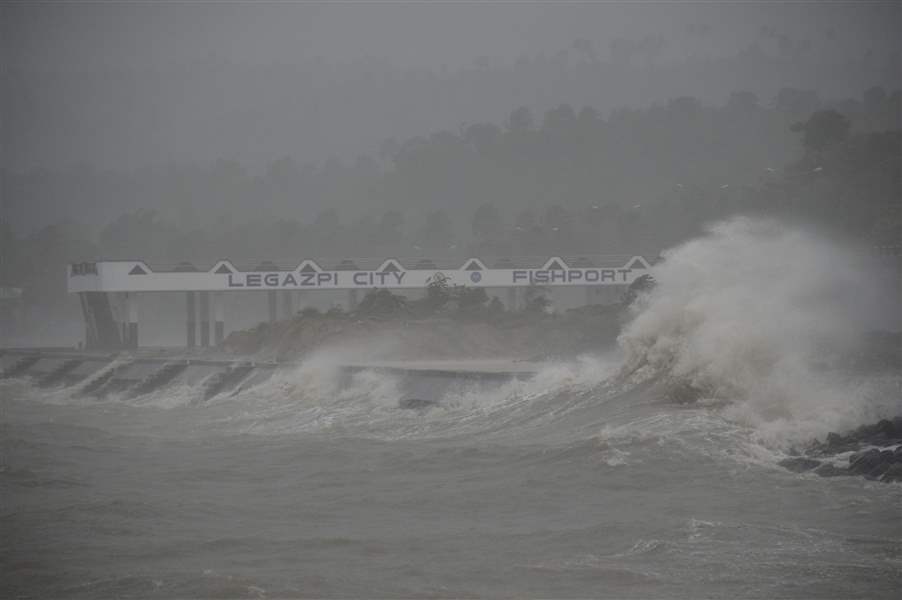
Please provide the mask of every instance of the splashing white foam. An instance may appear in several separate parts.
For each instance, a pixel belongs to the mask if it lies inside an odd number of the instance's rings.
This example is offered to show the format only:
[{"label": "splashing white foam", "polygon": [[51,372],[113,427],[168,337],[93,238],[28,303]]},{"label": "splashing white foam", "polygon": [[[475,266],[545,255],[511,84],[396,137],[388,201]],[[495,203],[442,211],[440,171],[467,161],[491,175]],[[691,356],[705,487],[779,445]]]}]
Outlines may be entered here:
[{"label": "splashing white foam", "polygon": [[348,373],[340,367],[347,362],[347,356],[333,349],[315,354],[294,369],[280,370],[269,380],[253,388],[239,398],[221,398],[214,405],[234,404],[241,410],[227,413],[229,421],[247,433],[271,434],[330,431],[386,439],[456,435],[491,430],[505,430],[534,425],[568,411],[580,402],[579,393],[595,389],[615,372],[616,362],[597,357],[583,357],[572,362],[548,365],[530,379],[491,384],[463,383],[448,386],[427,399],[436,402],[426,411],[402,410],[398,403],[405,395],[404,376],[375,369]]},{"label": "splashing white foam", "polygon": [[898,383],[890,394],[872,381],[866,385],[823,366],[845,349],[865,330],[892,327],[897,302],[887,282],[862,255],[814,235],[772,221],[738,218],[713,226],[706,235],[668,251],[652,273],[658,285],[636,303],[635,316],[618,339],[626,355],[622,373],[636,379],[661,376],[689,384],[718,399],[730,401],[724,415],[755,428],[764,440],[779,443],[823,434],[902,411]]}]

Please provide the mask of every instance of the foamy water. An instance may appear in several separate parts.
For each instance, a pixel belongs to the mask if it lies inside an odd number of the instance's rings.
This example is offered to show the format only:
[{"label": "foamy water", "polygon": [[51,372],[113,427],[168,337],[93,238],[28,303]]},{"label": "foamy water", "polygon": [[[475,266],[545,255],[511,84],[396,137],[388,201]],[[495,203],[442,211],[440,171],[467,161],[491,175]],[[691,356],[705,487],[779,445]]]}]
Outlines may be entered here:
[{"label": "foamy water", "polygon": [[898,328],[899,304],[892,281],[883,276],[867,257],[776,222],[737,218],[713,227],[708,235],[665,253],[665,261],[653,271],[658,285],[635,305],[636,316],[619,338],[626,355],[624,370],[634,378],[664,377],[677,382],[688,382],[708,398],[727,401],[726,416],[756,428],[769,442],[794,441],[850,427],[888,415],[902,414],[902,395],[896,381],[863,380],[828,366],[835,358],[850,352],[864,331]]},{"label": "foamy water", "polygon": [[[203,402],[200,382],[172,386],[139,397],[119,392],[96,398],[72,388],[45,390],[23,380],[1,382],[2,596],[82,598],[434,597],[506,596],[646,598],[896,598],[902,570],[902,486],[849,477],[829,479],[791,473],[777,465],[789,446],[832,429],[900,413],[899,373],[855,373],[829,365],[854,333],[870,326],[854,309],[869,306],[866,319],[880,319],[881,298],[846,298],[851,283],[879,290],[852,255],[812,236],[769,224],[739,220],[717,227],[707,236],[670,252],[653,273],[659,284],[641,303],[621,338],[622,352],[545,365],[531,380],[474,384],[424,374],[404,376],[366,370],[349,375],[337,367],[349,358],[340,351],[326,351],[235,395],[225,393]],[[688,382],[706,393],[697,402],[677,405],[667,399],[672,386]],[[429,400],[416,410],[398,407],[404,397]]]}]

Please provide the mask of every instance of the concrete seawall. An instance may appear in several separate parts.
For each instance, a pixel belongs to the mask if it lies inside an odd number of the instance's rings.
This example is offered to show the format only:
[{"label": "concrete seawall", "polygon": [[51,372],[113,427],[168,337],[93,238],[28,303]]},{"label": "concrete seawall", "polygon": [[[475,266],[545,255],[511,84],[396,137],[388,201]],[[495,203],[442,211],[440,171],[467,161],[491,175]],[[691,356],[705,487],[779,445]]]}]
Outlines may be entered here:
[{"label": "concrete seawall", "polygon": [[[76,387],[76,393],[99,398],[111,393],[122,393],[134,398],[170,386],[197,388],[197,401],[205,401],[222,394],[234,395],[265,382],[276,372],[300,367],[301,361],[264,361],[232,356],[194,356],[175,349],[159,349],[142,352],[105,354],[54,348],[14,348],[0,350],[0,379],[25,378],[38,387]],[[335,365],[347,377],[363,371],[377,371],[417,381],[416,389],[425,390],[441,387],[455,381],[498,382],[532,377],[541,365],[537,363],[508,360],[443,360],[439,361],[358,361]]]}]

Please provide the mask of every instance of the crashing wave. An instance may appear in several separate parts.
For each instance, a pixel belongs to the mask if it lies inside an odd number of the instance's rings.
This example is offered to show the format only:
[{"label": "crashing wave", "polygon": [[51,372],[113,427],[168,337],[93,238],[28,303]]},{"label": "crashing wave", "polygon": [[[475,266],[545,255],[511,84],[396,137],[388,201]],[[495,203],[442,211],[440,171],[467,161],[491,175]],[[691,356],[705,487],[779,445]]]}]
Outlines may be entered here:
[{"label": "crashing wave", "polygon": [[666,383],[670,399],[680,402],[707,400],[727,403],[724,415],[756,428],[761,436],[774,442],[809,437],[902,413],[897,371],[886,378],[859,378],[842,367],[842,357],[852,354],[863,331],[897,329],[896,299],[889,288],[891,279],[860,253],[807,232],[772,221],[738,218],[715,225],[704,235],[664,253],[664,260],[651,271],[658,285],[642,294],[632,306],[632,318],[618,339],[625,356],[620,378],[635,381],[657,379]]}]

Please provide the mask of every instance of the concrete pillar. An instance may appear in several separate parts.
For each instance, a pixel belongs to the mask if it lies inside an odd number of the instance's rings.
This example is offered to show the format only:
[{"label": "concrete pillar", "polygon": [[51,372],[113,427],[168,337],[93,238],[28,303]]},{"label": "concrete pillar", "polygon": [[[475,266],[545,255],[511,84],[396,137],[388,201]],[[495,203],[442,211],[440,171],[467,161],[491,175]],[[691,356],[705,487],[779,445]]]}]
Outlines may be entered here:
[{"label": "concrete pillar", "polygon": [[356,310],[358,301],[358,295],[356,289],[352,289],[348,291],[348,306],[347,310],[350,312]]},{"label": "concrete pillar", "polygon": [[195,299],[195,293],[190,291],[186,293],[186,307],[187,311],[186,328],[186,344],[188,348],[194,348],[196,344],[196,322]]},{"label": "concrete pillar", "polygon": [[138,327],[139,317],[138,302],[139,296],[134,293],[127,293],[126,297],[128,329],[126,340],[127,340],[126,346],[135,350],[139,346]]},{"label": "concrete pillar", "polygon": [[290,290],[282,291],[282,311],[283,319],[292,319],[294,312],[294,303],[293,292]]},{"label": "concrete pillar", "polygon": [[199,297],[199,311],[200,333],[200,346],[206,348],[210,346],[210,305],[209,292],[203,291],[198,293]]},{"label": "concrete pillar", "polygon": [[113,314],[115,319],[118,319],[118,326],[120,334],[121,346],[124,349],[130,348],[128,320],[128,298],[129,294],[127,292],[111,294],[111,302],[115,309]]},{"label": "concrete pillar", "polygon": [[268,307],[268,320],[271,324],[277,320],[277,292],[274,290],[267,291]]},{"label": "concrete pillar", "polygon": [[87,300],[87,292],[80,292],[78,294],[82,310],[85,327],[85,336],[84,349],[92,349],[98,347],[98,340],[96,334],[96,329],[93,323],[94,319]]},{"label": "concrete pillar", "polygon": [[216,292],[213,297],[213,311],[215,323],[214,326],[214,345],[219,346],[224,342],[224,300],[222,292]]}]

